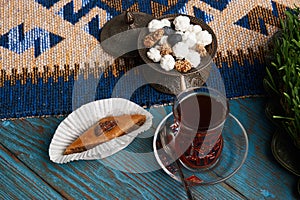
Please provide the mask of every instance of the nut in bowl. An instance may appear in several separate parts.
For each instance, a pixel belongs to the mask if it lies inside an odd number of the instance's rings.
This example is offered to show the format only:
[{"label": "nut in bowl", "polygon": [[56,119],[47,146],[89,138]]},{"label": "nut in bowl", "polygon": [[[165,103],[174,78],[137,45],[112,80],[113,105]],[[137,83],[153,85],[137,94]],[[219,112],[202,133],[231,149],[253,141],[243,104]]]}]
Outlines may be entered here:
[{"label": "nut in bowl", "polygon": [[140,32],[138,42],[139,54],[147,66],[144,67],[144,72],[146,80],[156,89],[165,93],[177,94],[181,92],[182,84],[182,77],[184,77],[185,85],[187,87],[191,87],[200,86],[204,84],[209,75],[212,62],[217,50],[217,39],[212,29],[202,20],[188,15],[180,14],[170,14],[150,21],[147,27]]}]

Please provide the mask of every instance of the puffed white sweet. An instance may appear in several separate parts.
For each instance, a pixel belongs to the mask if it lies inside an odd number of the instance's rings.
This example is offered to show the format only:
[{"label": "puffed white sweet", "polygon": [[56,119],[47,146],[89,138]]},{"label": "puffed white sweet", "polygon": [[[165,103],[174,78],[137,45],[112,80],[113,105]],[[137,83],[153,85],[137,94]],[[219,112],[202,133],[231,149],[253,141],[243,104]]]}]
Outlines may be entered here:
[{"label": "puffed white sweet", "polygon": [[166,26],[171,26],[171,24],[169,20],[165,19],[160,20],[154,19],[152,20],[148,23],[148,28],[149,32],[155,32],[157,30],[162,28]]},{"label": "puffed white sweet", "polygon": [[175,30],[179,31],[183,31],[184,32],[188,30],[190,26],[190,21],[189,17],[180,15],[181,16],[177,16],[174,20],[173,23],[175,26]]},{"label": "puffed white sweet", "polygon": [[164,70],[169,71],[173,69],[174,69],[175,63],[175,58],[174,60],[173,56],[169,55],[166,55],[162,57],[160,63],[161,66]]},{"label": "puffed white sweet", "polygon": [[173,51],[174,56],[178,59],[182,59],[186,57],[185,56],[189,53],[189,46],[183,42],[178,42],[178,43],[174,45],[172,49]]},{"label": "puffed white sweet", "polygon": [[189,61],[194,68],[198,66],[199,65],[201,61],[200,54],[197,52],[193,50],[190,50],[186,56],[185,59]]},{"label": "puffed white sweet", "polygon": [[148,52],[147,51],[147,56],[152,60],[155,62],[159,62],[161,60],[161,56],[160,51],[156,48],[150,48]]},{"label": "puffed white sweet", "polygon": [[175,34],[183,35],[185,33],[181,31],[176,31]]},{"label": "puffed white sweet", "polygon": [[186,44],[187,44],[188,47],[191,48],[195,46],[197,42],[196,34],[194,32],[186,31],[183,35],[182,37],[182,41]]},{"label": "puffed white sweet", "polygon": [[205,46],[211,44],[212,42],[212,35],[206,30],[202,31],[200,31],[200,32],[196,34],[197,44],[201,44]]},{"label": "puffed white sweet", "polygon": [[167,19],[164,19],[160,20],[164,28],[165,26],[170,27],[171,26],[171,22]]},{"label": "puffed white sweet", "polygon": [[199,25],[193,25],[191,24],[188,30],[188,31],[192,32],[196,34],[200,32],[201,30],[202,32],[202,27]]}]

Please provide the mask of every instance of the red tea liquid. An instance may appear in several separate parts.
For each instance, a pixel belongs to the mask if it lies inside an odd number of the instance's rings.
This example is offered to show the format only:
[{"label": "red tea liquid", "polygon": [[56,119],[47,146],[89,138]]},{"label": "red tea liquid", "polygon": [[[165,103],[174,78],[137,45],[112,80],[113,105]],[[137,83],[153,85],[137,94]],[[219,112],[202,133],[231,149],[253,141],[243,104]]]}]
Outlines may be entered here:
[{"label": "red tea liquid", "polygon": [[227,101],[225,105],[216,99],[205,94],[196,94],[185,97],[173,110],[175,119],[179,125],[179,129],[175,140],[176,150],[181,153],[180,159],[188,168],[197,169],[206,169],[211,167],[217,162],[223,147],[223,139],[221,134],[224,121],[228,112]]}]

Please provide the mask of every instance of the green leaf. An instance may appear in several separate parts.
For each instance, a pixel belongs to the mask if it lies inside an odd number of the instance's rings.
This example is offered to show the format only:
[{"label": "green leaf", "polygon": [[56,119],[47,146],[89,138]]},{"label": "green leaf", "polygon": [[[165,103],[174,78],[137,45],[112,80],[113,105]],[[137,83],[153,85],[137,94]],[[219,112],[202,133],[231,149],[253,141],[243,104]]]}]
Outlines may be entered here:
[{"label": "green leaf", "polygon": [[278,94],[279,94],[278,89],[277,91],[276,85],[271,84],[267,79],[265,79],[263,80],[267,87],[271,88],[273,91],[274,92]]},{"label": "green leaf", "polygon": [[292,99],[292,100],[295,106],[296,104],[297,106],[297,102],[296,99]]},{"label": "green leaf", "polygon": [[281,71],[286,69],[284,68],[288,67],[284,65],[277,70]]},{"label": "green leaf", "polygon": [[281,116],[275,116],[274,114],[273,118],[276,119],[283,119],[292,121],[295,120],[294,118]]},{"label": "green leaf", "polygon": [[288,94],[285,92],[283,92],[283,94],[285,98],[286,99],[288,104],[291,105],[291,99],[289,95],[290,94]]},{"label": "green leaf", "polygon": [[[290,40],[294,43],[296,44],[294,45],[297,45],[300,49],[300,41],[296,41],[296,39],[295,39]],[[299,34],[298,33],[298,35],[299,35]]]},{"label": "green leaf", "polygon": [[269,80],[270,80],[272,85],[275,86],[275,82],[271,73],[268,67],[266,67],[266,72],[269,78]]},{"label": "green leaf", "polygon": [[281,64],[281,57],[278,53],[277,56],[277,61],[279,67]]},{"label": "green leaf", "polygon": [[293,82],[290,82],[288,83],[291,90],[292,92],[294,88],[294,87],[292,83]]},{"label": "green leaf", "polygon": [[286,76],[285,74],[282,78],[283,81],[286,82]]}]

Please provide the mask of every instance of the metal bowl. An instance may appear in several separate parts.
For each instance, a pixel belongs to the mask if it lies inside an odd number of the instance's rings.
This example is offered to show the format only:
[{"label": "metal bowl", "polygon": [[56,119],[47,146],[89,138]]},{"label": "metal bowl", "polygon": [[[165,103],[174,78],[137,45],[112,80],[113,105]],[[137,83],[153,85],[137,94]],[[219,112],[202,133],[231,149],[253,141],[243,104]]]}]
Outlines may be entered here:
[{"label": "metal bowl", "polygon": [[143,42],[145,37],[149,32],[147,28],[143,29],[140,33],[138,39],[138,48],[139,54],[142,59],[149,67],[145,66],[144,69],[144,76],[147,81],[156,89],[162,92],[170,94],[179,94],[182,90],[182,81],[184,81],[185,87],[195,87],[203,85],[207,79],[209,75],[211,67],[213,63],[213,59],[216,53],[217,49],[217,39],[215,34],[211,28],[202,20],[192,16],[181,14],[171,14],[162,16],[157,19],[168,19],[172,23],[174,19],[178,16],[186,16],[190,18],[190,23],[196,25],[200,25],[203,30],[207,30],[212,36],[212,43],[205,47],[208,53],[206,57],[201,57],[201,63],[196,67],[185,73],[181,73],[176,70],[166,71],[160,67],[160,64],[154,62],[147,57],[147,52],[149,49],[144,46]]}]

